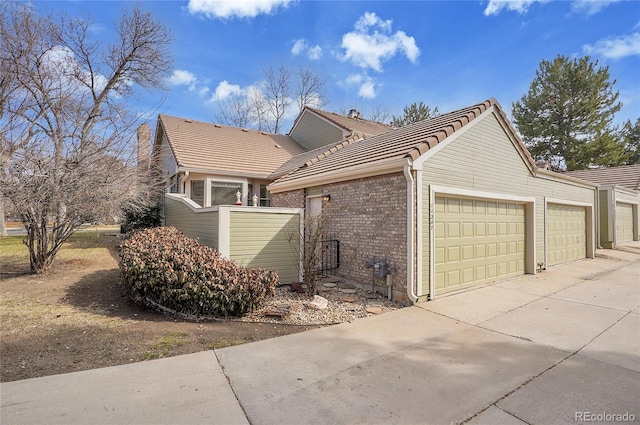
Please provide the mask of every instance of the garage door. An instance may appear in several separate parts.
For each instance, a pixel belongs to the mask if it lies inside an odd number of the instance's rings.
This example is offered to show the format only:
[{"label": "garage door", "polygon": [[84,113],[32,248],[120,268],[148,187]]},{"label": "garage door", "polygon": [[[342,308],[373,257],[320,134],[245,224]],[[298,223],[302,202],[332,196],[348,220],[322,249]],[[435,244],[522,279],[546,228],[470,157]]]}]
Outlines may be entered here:
[{"label": "garage door", "polygon": [[440,294],[492,281],[496,279],[525,273],[525,206],[521,204],[474,199],[470,199],[442,196],[437,196],[435,203],[435,292]]},{"label": "garage door", "polygon": [[548,266],[565,263],[571,261],[586,258],[586,207],[555,204],[549,203],[547,207],[548,241]]},{"label": "garage door", "polygon": [[618,243],[625,242],[633,241],[633,210],[631,204],[622,203],[618,202],[616,205],[616,237]]}]

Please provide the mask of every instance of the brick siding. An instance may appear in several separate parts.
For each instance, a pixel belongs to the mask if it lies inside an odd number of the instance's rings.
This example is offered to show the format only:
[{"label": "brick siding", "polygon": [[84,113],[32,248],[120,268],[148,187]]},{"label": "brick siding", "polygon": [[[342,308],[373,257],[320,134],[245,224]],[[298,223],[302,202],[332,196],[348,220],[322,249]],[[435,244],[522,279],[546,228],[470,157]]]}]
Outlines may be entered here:
[{"label": "brick siding", "polygon": [[[331,273],[356,282],[365,289],[372,287],[372,270],[365,267],[365,262],[375,255],[388,258],[392,266],[394,298],[406,300],[406,267],[407,255],[406,244],[407,214],[406,179],[402,173],[391,174],[348,181],[323,186],[323,194],[331,194],[331,201],[323,201],[323,215],[328,233],[334,234],[340,242],[340,267]],[[301,197],[300,191],[292,191],[272,195],[272,202],[281,207],[299,207],[304,205],[304,193]],[[376,288],[379,292],[386,293],[386,283],[381,279],[376,279]]]}]

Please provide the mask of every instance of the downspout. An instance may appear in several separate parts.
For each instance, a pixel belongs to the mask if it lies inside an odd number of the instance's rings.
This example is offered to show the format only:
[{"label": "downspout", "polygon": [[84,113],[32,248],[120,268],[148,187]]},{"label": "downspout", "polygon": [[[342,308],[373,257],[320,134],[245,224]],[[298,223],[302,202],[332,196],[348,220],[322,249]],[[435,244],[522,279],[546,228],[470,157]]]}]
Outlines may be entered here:
[{"label": "downspout", "polygon": [[179,186],[178,190],[181,191],[178,193],[185,194],[186,192],[186,187],[183,187],[183,184],[188,177],[189,177],[190,173],[189,171],[185,171],[183,176],[180,180],[179,182]]},{"label": "downspout", "polygon": [[415,182],[413,178],[411,170],[412,166],[412,161],[409,157],[407,163],[404,167],[404,174],[407,181],[407,286],[407,295],[410,301],[416,303],[418,299],[414,291],[415,260],[414,259],[415,255],[414,236],[414,221],[415,217],[414,212],[414,194]]}]

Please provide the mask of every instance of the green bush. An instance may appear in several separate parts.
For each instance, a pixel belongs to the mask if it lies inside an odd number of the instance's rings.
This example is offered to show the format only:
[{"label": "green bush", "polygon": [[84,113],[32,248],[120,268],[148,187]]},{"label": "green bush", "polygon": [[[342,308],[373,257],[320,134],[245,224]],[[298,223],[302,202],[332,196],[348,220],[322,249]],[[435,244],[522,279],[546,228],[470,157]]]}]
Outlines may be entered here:
[{"label": "green bush", "polygon": [[122,244],[120,254],[120,266],[129,295],[134,299],[143,300],[148,299],[160,305],[183,314],[198,316],[240,316],[259,306],[266,297],[274,295],[278,279],[277,272],[263,269],[248,269],[220,256],[218,252],[185,236],[173,227],[161,227],[134,232],[130,238]]},{"label": "green bush", "polygon": [[160,205],[156,202],[145,204],[138,204],[132,203],[128,204],[123,207],[124,219],[121,225],[121,233],[128,233],[134,231],[148,228],[159,227],[161,224]]}]

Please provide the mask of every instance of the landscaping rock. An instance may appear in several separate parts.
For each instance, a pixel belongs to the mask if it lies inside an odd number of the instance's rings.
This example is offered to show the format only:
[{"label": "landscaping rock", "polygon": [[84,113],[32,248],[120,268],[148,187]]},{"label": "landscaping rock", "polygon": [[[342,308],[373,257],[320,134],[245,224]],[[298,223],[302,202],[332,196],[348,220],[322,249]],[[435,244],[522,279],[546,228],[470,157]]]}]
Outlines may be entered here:
[{"label": "landscaping rock", "polygon": [[315,295],[312,302],[309,302],[308,305],[311,308],[317,310],[326,310],[328,307],[328,301],[327,299],[317,295]]},{"label": "landscaping rock", "polygon": [[381,314],[384,312],[381,307],[377,306],[373,306],[371,307],[367,307],[366,310],[367,313],[377,315]]},{"label": "landscaping rock", "polygon": [[339,297],[340,301],[352,303],[356,301],[356,297],[352,295],[339,295]]}]

